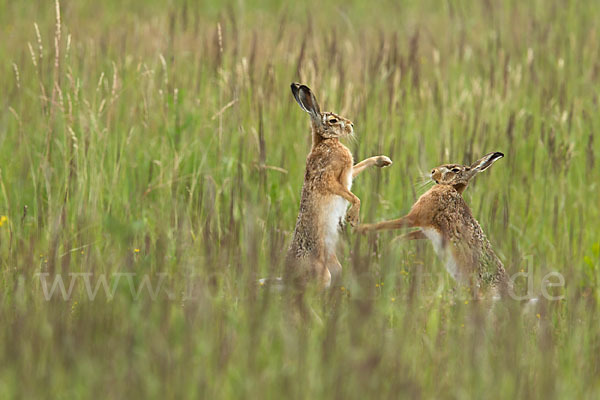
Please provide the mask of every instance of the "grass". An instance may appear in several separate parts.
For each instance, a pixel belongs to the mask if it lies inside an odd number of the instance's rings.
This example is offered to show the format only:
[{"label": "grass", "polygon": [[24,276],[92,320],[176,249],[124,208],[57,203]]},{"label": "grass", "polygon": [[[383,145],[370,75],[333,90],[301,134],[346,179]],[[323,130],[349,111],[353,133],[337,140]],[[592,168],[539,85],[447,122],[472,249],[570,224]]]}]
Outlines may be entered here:
[{"label": "grass", "polygon": [[[59,24],[55,7],[47,2],[0,2],[0,216],[0,392],[1,398],[382,398],[386,397],[481,398],[597,398],[600,393],[600,340],[598,306],[600,298],[599,183],[598,94],[600,68],[600,9],[591,1],[480,2],[387,1],[375,6],[367,2],[189,2],[183,1],[61,2]],[[305,158],[309,150],[308,118],[293,101],[288,84],[293,81],[306,82],[315,92],[323,108],[353,119],[358,140],[347,142],[357,160],[376,154],[389,155],[395,162],[389,169],[368,171],[357,179],[352,190],[362,199],[361,220],[368,222],[404,215],[422,191],[415,183],[423,173],[445,162],[469,162],[490,151],[502,151],[506,155],[466,190],[466,199],[511,274],[526,270],[538,295],[544,274],[554,271],[564,275],[565,286],[549,290],[565,299],[542,303],[536,315],[524,316],[516,303],[491,319],[479,305],[460,297],[428,243],[398,243],[392,233],[361,239],[346,229],[337,252],[344,268],[343,287],[306,299],[322,321],[294,324],[281,297],[256,287],[256,278],[278,275],[298,210]],[[74,278],[71,296],[44,298],[44,278],[50,284],[61,275],[67,289]],[[93,287],[104,277],[115,292],[88,298],[85,280]]]}]

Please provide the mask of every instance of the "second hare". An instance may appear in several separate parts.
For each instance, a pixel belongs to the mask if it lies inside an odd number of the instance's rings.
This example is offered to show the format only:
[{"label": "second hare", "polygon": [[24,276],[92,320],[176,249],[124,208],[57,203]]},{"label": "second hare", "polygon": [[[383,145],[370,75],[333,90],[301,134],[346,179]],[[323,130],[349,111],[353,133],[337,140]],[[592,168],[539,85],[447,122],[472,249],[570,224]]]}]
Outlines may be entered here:
[{"label": "second hare", "polygon": [[358,232],[416,227],[420,228],[405,235],[402,239],[428,239],[432,242],[436,252],[443,261],[447,270],[454,279],[471,287],[478,298],[490,293],[494,298],[505,294],[510,285],[504,266],[493,250],[491,245],[462,196],[463,192],[474,177],[491,166],[495,161],[503,157],[503,153],[495,152],[486,155],[471,165],[446,164],[433,169],[430,176],[436,184],[418,199],[407,215],[399,219],[358,226]]},{"label": "second hare", "polygon": [[[291,89],[294,97],[302,109],[309,114],[311,122],[312,138],[312,147],[307,159],[299,212],[291,244],[287,253],[284,281],[292,284],[297,288],[304,288],[309,281],[315,281],[322,288],[330,287],[332,281],[339,278],[342,268],[336,256],[335,251],[339,229],[345,217],[352,226],[356,225],[359,219],[360,199],[351,192],[352,180],[363,170],[371,166],[383,167],[393,164],[387,156],[370,157],[355,165],[350,151],[339,139],[353,134],[353,122],[332,112],[321,112],[318,102],[309,87],[293,82]],[[346,213],[349,203],[351,207]]]}]

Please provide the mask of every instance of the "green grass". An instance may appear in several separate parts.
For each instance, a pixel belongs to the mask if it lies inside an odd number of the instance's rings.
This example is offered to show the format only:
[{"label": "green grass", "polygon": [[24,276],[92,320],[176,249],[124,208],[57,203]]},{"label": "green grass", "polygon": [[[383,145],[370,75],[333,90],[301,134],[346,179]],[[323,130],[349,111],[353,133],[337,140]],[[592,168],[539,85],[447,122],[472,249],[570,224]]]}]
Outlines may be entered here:
[{"label": "green grass", "polygon": [[[530,1],[481,2],[387,1],[375,6],[369,2],[251,2],[62,1],[60,38],[56,32],[55,9],[49,2],[0,2],[0,216],[7,216],[0,229],[0,398],[441,398],[597,398],[600,394],[600,301],[599,156],[600,10],[594,2]],[[368,171],[356,179],[353,190],[362,200],[361,219],[366,222],[402,216],[423,191],[415,182],[433,167],[446,162],[469,162],[490,151],[502,151],[507,155],[470,185],[464,196],[511,274],[528,269],[537,295],[544,275],[554,270],[565,277],[565,287],[550,290],[565,299],[541,304],[539,311],[525,316],[514,301],[491,317],[477,304],[461,299],[429,244],[391,241],[398,232],[360,238],[347,229],[341,237],[338,256],[344,268],[343,287],[306,298],[319,318],[299,325],[279,295],[257,288],[256,278],[278,275],[297,215],[305,158],[310,146],[308,118],[294,102],[288,87],[291,81],[303,81],[314,90],[323,108],[353,119],[358,140],[348,142],[356,160],[382,153],[395,161],[389,169]],[[92,286],[103,276],[116,287],[114,296],[87,297],[83,275],[77,276],[70,299],[45,300],[40,273],[62,274],[68,289],[69,273],[91,273]],[[162,288],[155,300],[147,291],[131,296],[127,274],[137,289],[145,276]]]}]

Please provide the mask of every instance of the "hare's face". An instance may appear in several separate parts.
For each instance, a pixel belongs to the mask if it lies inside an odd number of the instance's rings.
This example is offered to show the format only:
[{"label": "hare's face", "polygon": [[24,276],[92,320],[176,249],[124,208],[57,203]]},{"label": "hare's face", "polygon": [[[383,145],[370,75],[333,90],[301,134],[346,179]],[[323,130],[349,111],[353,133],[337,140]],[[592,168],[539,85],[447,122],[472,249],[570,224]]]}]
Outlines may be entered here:
[{"label": "hare's face", "polygon": [[327,138],[332,138],[348,136],[353,134],[353,125],[352,121],[333,113],[329,112],[323,112],[321,120],[321,126],[319,131],[322,137]]},{"label": "hare's face", "polygon": [[503,157],[505,154],[498,152],[490,153],[478,160],[470,166],[455,164],[447,164],[434,168],[431,172],[430,176],[437,184],[448,185],[452,186],[461,193],[467,186],[469,182],[474,176],[488,168],[497,160]]},{"label": "hare's face", "polygon": [[461,184],[466,186],[469,180],[472,175],[472,171],[470,167],[462,165],[454,164],[446,164],[434,168],[431,172],[431,179],[435,181],[438,184],[442,184],[455,186]]}]

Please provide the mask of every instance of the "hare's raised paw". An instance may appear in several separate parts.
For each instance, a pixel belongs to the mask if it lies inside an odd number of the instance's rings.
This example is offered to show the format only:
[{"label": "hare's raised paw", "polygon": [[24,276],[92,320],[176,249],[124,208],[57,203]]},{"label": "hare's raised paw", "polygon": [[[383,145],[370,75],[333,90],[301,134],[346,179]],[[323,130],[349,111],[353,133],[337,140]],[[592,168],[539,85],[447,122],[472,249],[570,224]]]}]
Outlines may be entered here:
[{"label": "hare's raised paw", "polygon": [[359,222],[359,213],[358,211],[354,211],[354,207],[349,209],[346,215],[346,220],[353,228],[357,226]]},{"label": "hare's raised paw", "polygon": [[389,157],[385,156],[378,156],[376,160],[376,166],[380,168],[392,165],[393,162],[392,161]]}]

